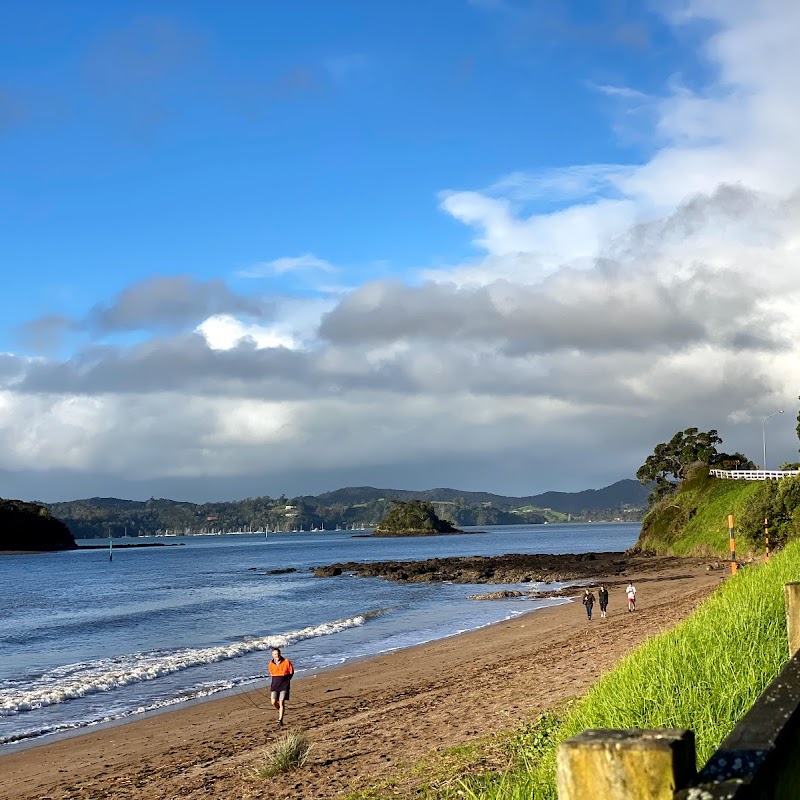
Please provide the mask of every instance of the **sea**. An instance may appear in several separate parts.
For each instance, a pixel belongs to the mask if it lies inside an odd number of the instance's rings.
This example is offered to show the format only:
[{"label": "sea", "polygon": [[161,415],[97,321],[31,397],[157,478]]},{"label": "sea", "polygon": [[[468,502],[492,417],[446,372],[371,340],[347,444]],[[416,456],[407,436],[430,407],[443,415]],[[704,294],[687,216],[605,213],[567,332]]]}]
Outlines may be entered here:
[{"label": "sea", "polygon": [[[622,551],[635,544],[640,528],[638,522],[487,527],[484,531],[433,537],[370,538],[353,531],[221,535],[115,540],[112,560],[107,548],[0,557],[0,754],[109,723],[131,719],[211,696],[264,687],[270,648],[279,645],[294,664],[299,677],[359,659],[474,630],[564,600],[519,598],[488,601],[469,600],[468,595],[498,589],[558,588],[558,583],[493,586],[443,583],[402,584],[345,574],[334,578],[316,578],[310,568],[340,561],[415,560],[447,556]],[[152,541],[170,546],[123,549],[118,545]],[[103,544],[102,540],[78,541],[78,545]],[[272,570],[296,570],[274,575]]]}]

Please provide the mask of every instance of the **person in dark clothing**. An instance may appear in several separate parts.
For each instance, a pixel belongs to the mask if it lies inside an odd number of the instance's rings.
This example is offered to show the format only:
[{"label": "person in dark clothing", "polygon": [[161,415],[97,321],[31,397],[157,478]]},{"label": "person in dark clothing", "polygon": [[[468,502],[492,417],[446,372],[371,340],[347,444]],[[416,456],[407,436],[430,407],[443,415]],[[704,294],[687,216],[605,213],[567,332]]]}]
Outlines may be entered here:
[{"label": "person in dark clothing", "polygon": [[608,591],[604,585],[605,584],[601,584],[598,593],[598,597],[599,605],[601,613],[601,618],[606,618],[607,614],[608,597],[609,595]]},{"label": "person in dark clothing", "polygon": [[595,601],[595,597],[593,593],[588,589],[586,589],[582,601],[586,608],[587,615],[589,622],[592,618],[592,614],[593,606]]},{"label": "person in dark clothing", "polygon": [[290,683],[295,671],[291,661],[283,657],[279,648],[272,648],[272,658],[269,663],[269,673],[271,677],[271,703],[278,712],[278,726],[284,725],[285,704],[290,698]]}]

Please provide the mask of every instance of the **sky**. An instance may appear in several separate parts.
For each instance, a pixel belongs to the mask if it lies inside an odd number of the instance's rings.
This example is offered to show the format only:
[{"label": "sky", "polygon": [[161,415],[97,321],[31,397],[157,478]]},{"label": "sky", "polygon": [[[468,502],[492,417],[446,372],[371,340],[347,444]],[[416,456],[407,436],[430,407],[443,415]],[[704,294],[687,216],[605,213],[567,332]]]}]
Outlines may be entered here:
[{"label": "sky", "polygon": [[0,0],[0,496],[51,501],[97,496],[205,501],[324,492],[352,484],[416,490],[440,486],[517,495],[598,488],[632,476],[657,444],[685,427],[719,430],[726,452],[740,451],[771,469],[799,458],[796,428],[800,385],[800,105],[798,101],[800,6],[795,0],[409,0],[377,3],[372,0],[118,0]]}]

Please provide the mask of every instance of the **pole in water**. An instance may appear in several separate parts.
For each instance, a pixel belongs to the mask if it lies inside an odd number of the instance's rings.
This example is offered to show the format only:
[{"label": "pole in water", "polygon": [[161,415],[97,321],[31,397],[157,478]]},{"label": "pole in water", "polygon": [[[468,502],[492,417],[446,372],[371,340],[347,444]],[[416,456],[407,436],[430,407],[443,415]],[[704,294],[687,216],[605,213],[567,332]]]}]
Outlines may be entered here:
[{"label": "pole in water", "polygon": [[109,527],[109,561],[113,561],[113,541],[110,529]]},{"label": "pole in water", "polygon": [[730,554],[731,574],[735,574],[738,567],[736,560],[735,544],[734,525],[734,518],[733,514],[729,514],[728,518],[729,530]]}]

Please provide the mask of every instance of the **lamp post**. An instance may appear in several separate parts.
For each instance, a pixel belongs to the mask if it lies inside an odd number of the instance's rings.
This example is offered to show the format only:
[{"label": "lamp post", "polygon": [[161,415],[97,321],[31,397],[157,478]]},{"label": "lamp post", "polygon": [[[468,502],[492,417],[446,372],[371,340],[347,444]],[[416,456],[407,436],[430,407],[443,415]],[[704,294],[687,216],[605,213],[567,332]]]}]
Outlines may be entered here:
[{"label": "lamp post", "polygon": [[781,410],[766,416],[763,421],[762,426],[763,459],[763,470],[767,470],[766,459],[766,437],[765,433],[766,427],[766,423],[769,418],[776,415],[784,413],[785,411]]}]

